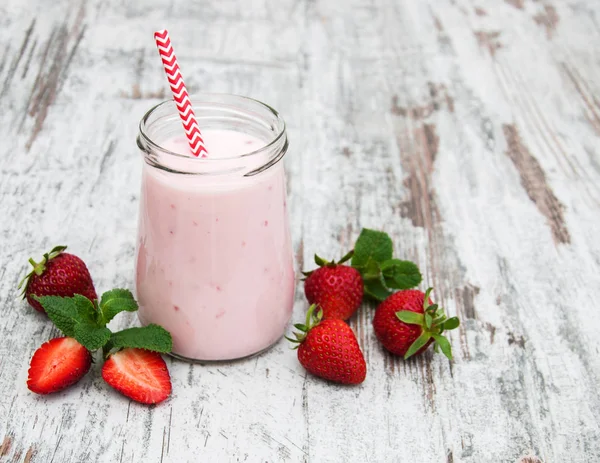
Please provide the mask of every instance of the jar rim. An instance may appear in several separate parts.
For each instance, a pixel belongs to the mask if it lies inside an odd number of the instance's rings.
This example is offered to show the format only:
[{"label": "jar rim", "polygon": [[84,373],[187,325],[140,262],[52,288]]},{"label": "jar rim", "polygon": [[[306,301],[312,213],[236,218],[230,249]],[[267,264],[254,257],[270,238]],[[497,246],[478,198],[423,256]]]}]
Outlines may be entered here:
[{"label": "jar rim", "polygon": [[264,146],[256,150],[239,155],[233,156],[214,158],[210,158],[210,154],[205,157],[192,157],[166,149],[153,141],[147,134],[145,130],[149,118],[158,110],[168,104],[174,103],[174,99],[165,100],[150,108],[144,115],[140,121],[139,126],[139,131],[142,138],[153,150],[157,150],[168,155],[194,162],[205,163],[215,163],[235,160],[238,159],[248,159],[260,155],[276,146],[285,135],[286,131],[286,123],[277,110],[262,101],[250,97],[229,93],[199,93],[194,95],[189,99],[197,99],[206,98],[233,97],[240,100],[256,103],[274,115],[278,123],[277,126],[278,130],[273,139]]}]

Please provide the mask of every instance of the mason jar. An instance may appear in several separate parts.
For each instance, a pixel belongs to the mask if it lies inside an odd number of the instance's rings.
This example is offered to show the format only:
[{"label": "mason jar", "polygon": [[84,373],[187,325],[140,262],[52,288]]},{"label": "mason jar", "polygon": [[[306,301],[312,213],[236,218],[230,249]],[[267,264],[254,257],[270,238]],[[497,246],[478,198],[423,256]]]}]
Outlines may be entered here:
[{"label": "mason jar", "polygon": [[268,105],[246,97],[220,94],[200,94],[191,99],[208,153],[206,157],[192,157],[175,104],[168,100],[150,109],[140,121],[137,143],[143,155],[142,179],[135,269],[139,319],[143,325],[155,323],[170,331],[173,339],[173,355],[192,361],[219,361],[243,358],[261,352],[275,343],[283,334],[291,315],[294,295],[294,269],[286,197],[286,184],[283,160],[288,148],[285,124],[280,115]]}]

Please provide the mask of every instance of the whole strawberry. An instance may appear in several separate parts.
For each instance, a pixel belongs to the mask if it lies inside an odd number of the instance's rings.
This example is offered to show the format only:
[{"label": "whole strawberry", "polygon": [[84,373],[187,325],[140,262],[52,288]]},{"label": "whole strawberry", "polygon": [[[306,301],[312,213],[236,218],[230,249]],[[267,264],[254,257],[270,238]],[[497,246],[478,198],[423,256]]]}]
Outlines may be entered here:
[{"label": "whole strawberry", "polygon": [[286,338],[297,344],[299,361],[306,370],[316,376],[335,382],[346,384],[358,384],[364,381],[366,374],[366,363],[355,336],[350,327],[343,321],[336,319],[321,320],[324,312],[320,310],[315,314],[316,305],[311,305],[308,311],[305,325],[299,324],[294,325],[300,332],[294,333],[296,339]]},{"label": "whole strawberry", "polygon": [[34,269],[19,283],[19,289],[25,284],[23,295],[34,309],[40,312],[45,312],[42,305],[32,297],[50,296],[71,297],[79,293],[94,302],[97,298],[92,279],[84,262],[77,256],[63,252],[68,247],[64,246],[57,246],[49,253],[44,254],[42,261],[38,263],[32,259],[28,259]]},{"label": "whole strawberry", "polygon": [[376,311],[373,321],[374,330],[377,337],[386,349],[394,354],[402,356],[407,359],[413,355],[423,353],[431,343],[435,343],[434,347],[437,353],[440,349],[448,358],[452,360],[452,353],[450,344],[447,338],[441,334],[445,331],[455,329],[460,325],[458,317],[447,318],[444,309],[433,303],[430,298],[431,288],[425,293],[418,290],[403,290],[391,295],[380,304]]},{"label": "whole strawberry", "polygon": [[346,320],[352,316],[360,305],[363,297],[364,287],[362,278],[358,270],[352,267],[341,265],[351,254],[342,259],[339,263],[326,261],[315,254],[315,261],[319,268],[313,271],[304,274],[308,276],[305,281],[305,294],[309,303],[319,305],[323,311],[323,319],[335,319]]}]

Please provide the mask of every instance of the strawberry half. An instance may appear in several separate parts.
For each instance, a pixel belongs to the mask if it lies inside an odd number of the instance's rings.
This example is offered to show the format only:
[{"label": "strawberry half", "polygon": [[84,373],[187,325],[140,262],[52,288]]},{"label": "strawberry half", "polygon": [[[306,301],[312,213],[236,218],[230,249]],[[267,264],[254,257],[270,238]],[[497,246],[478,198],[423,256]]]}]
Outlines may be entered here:
[{"label": "strawberry half", "polygon": [[76,294],[82,295],[93,302],[98,298],[89,272],[84,262],[77,256],[63,252],[68,247],[64,246],[57,246],[49,253],[44,254],[43,259],[38,263],[32,259],[28,259],[33,269],[19,284],[19,289],[25,284],[23,296],[34,309],[40,312],[45,313],[41,304],[33,296],[41,297],[46,296],[72,297]]},{"label": "strawberry half", "polygon": [[62,337],[53,339],[43,344],[34,354],[30,363],[27,385],[30,390],[38,394],[48,394],[62,390],[72,385],[78,381],[89,371],[92,361],[91,353],[72,337]]},{"label": "strawberry half", "polygon": [[166,364],[160,354],[143,349],[133,348],[126,348],[111,355],[105,362],[102,369],[102,377],[109,385],[124,395],[140,403],[151,404],[162,402],[170,395],[172,388],[170,377]]},{"label": "strawberry half", "polygon": [[352,330],[344,321],[337,319],[322,320],[323,312],[320,308],[315,315],[316,305],[311,305],[308,311],[305,325],[299,324],[294,325],[299,331],[294,334],[296,339],[286,338],[297,345],[299,361],[306,370],[316,376],[335,382],[346,384],[358,384],[363,382],[366,376],[366,363],[355,336]]}]

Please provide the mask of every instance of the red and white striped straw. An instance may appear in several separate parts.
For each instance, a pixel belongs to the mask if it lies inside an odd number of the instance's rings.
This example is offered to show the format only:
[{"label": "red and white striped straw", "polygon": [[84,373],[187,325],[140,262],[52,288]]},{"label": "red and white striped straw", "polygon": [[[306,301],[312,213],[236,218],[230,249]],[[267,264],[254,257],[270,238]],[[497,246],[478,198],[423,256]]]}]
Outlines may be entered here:
[{"label": "red and white striped straw", "polygon": [[200,131],[183,79],[171,42],[169,35],[167,30],[162,30],[154,33],[154,37],[173,96],[192,152],[196,156],[206,157],[207,152]]}]

